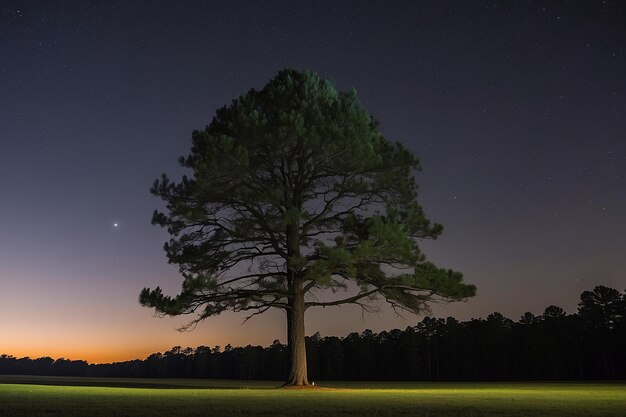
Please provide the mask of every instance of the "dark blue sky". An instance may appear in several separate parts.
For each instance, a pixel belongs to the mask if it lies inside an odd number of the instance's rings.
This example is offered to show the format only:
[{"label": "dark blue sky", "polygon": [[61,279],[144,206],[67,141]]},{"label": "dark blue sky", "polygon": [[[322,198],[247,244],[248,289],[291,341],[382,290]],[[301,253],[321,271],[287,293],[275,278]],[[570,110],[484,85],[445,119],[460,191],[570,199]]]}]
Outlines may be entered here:
[{"label": "dark blue sky", "polygon": [[[0,353],[37,356],[45,354],[95,360],[127,359],[179,345],[268,343],[285,335],[282,314],[258,317],[241,328],[241,318],[229,315],[211,319],[190,335],[172,331],[185,319],[155,319],[136,303],[139,289],[159,285],[174,294],[181,283],[175,268],[168,266],[161,246],[168,236],[150,224],[151,212],[161,204],[147,190],[162,171],[177,179],[182,174],[176,158],[189,152],[191,131],[209,123],[216,109],[252,88],[260,88],[283,67],[311,69],[332,80],[341,91],[355,87],[365,108],[375,116],[388,139],[401,141],[420,157],[424,170],[417,176],[422,190],[420,199],[431,219],[443,223],[446,229],[441,240],[425,245],[426,253],[438,264],[465,272],[466,280],[478,285],[480,295],[466,303],[435,308],[435,313],[466,319],[498,311],[516,320],[526,310],[539,314],[551,303],[574,313],[579,293],[600,284],[626,289],[626,6],[621,1],[555,2],[335,1],[164,2],[118,1],[0,1],[0,306]],[[385,309],[362,319],[358,309],[345,308],[310,314],[306,331],[340,335],[369,328],[379,330],[416,324],[418,318],[399,319]]]}]

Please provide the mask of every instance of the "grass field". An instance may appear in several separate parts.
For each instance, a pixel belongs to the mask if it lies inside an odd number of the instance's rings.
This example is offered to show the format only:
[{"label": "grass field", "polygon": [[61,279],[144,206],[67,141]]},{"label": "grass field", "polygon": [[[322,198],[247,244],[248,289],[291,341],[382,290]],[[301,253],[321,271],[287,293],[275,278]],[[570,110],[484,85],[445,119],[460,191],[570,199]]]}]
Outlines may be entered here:
[{"label": "grass field", "polygon": [[425,416],[434,417],[463,416],[542,416],[626,416],[626,384],[608,383],[347,383],[318,383],[319,390],[297,390],[275,389],[276,382],[209,381],[205,380],[88,378],[13,376],[0,376],[0,416],[24,417],[47,416],[172,416]]}]

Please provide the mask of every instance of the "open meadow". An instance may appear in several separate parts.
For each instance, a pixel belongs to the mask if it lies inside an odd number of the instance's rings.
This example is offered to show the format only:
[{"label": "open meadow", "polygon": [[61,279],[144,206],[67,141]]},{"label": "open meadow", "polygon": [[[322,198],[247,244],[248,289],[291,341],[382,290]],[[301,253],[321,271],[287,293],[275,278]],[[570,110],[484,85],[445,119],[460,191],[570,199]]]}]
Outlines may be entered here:
[{"label": "open meadow", "polygon": [[310,390],[288,389],[276,389],[277,382],[161,379],[81,378],[67,377],[0,376],[0,416],[24,417],[47,416],[133,416],[377,416],[511,416],[623,416],[626,409],[626,384],[621,383],[362,383],[358,382],[318,383],[318,388]]}]

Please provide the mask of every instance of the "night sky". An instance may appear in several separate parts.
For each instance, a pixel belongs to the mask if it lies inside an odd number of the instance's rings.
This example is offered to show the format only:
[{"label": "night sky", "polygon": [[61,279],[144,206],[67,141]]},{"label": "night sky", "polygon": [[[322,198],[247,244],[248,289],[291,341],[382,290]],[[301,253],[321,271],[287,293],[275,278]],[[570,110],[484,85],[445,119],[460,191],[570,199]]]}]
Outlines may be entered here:
[{"label": "night sky", "polygon": [[[252,88],[260,89],[282,68],[312,69],[342,90],[355,88],[365,108],[376,117],[385,136],[412,149],[422,162],[420,201],[431,219],[445,225],[443,237],[422,247],[437,265],[463,271],[466,281],[477,284],[479,295],[465,303],[434,307],[434,314],[465,320],[498,311],[516,321],[527,310],[539,315],[551,303],[574,313],[580,292],[600,285],[626,289],[626,3],[619,1],[560,2],[328,1],[171,2],[137,1],[2,1],[0,12],[0,353],[35,357],[47,355],[100,362],[138,358],[175,346],[270,344],[276,337],[285,342],[285,321],[281,311],[262,315],[241,326],[243,316],[226,314],[207,320],[191,333],[175,332],[187,317],[157,319],[136,301],[141,288],[160,286],[171,295],[179,291],[181,279],[161,248],[168,234],[150,224],[152,211],[163,206],[148,190],[163,171],[176,180],[183,174],[176,158],[189,153],[192,130],[205,128],[217,109]],[[377,331],[414,325],[422,318],[409,315],[399,319],[384,306],[379,314],[362,315],[358,307],[308,311],[307,334],[342,335],[368,328]]]}]

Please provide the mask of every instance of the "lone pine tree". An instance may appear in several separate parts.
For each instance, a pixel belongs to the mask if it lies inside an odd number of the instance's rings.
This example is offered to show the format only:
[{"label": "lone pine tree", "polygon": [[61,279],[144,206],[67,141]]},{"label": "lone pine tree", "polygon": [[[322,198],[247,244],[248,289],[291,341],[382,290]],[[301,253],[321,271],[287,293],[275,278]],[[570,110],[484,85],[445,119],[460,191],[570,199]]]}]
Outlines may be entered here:
[{"label": "lone pine tree", "polygon": [[417,200],[417,187],[413,174],[420,168],[417,158],[400,144],[387,141],[377,129],[377,123],[362,107],[354,92],[338,92],[331,83],[311,72],[287,69],[282,71],[261,90],[253,90],[218,110],[211,123],[203,131],[193,131],[191,154],[179,162],[192,173],[173,184],[164,173],[150,191],[166,202],[166,212],[154,211],[152,223],[166,228],[172,237],[164,248],[170,263],[177,264],[184,279],[181,292],[173,298],[164,294],[160,288],[141,290],[140,303],[163,315],[198,314],[188,326],[224,311],[248,312],[250,317],[273,308],[283,309],[286,314],[291,366],[286,385],[308,385],[306,359],[304,317],[310,307],[356,304],[365,309],[373,308],[376,298],[382,298],[394,308],[417,313],[425,309],[430,301],[456,301],[475,295],[475,286],[463,283],[461,273],[439,268],[427,261],[417,245],[420,239],[435,239],[442,231],[442,225],[429,222]]}]

